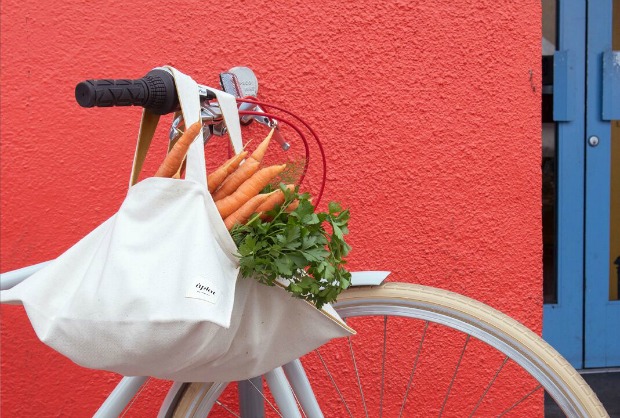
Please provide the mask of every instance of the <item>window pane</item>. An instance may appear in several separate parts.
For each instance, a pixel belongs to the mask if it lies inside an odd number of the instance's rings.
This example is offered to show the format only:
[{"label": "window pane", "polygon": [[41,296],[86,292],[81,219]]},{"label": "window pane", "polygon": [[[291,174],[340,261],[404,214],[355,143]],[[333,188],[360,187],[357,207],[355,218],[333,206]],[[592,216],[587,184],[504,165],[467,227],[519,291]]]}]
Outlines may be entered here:
[{"label": "window pane", "polygon": [[542,41],[543,63],[542,116],[542,205],[543,243],[543,294],[545,303],[557,303],[556,239],[557,241],[556,226],[556,125],[552,119],[553,88],[552,84],[553,76],[553,54],[556,48],[556,0],[542,0],[543,37]]}]

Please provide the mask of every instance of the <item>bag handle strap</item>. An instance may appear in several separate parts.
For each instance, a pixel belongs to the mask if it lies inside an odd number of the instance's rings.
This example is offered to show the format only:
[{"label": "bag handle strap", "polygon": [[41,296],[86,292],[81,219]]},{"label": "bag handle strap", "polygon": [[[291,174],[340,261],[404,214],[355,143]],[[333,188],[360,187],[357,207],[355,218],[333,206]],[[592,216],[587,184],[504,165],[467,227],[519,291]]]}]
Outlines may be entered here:
[{"label": "bag handle strap", "polygon": [[146,109],[144,109],[141,120],[136,149],[134,156],[130,178],[129,187],[133,186],[137,181],[140,173],[141,172],[146,155],[150,147],[160,116],[153,113]]},{"label": "bag handle strap", "polygon": [[205,86],[207,90],[215,94],[232,144],[235,154],[237,154],[243,151],[243,147],[241,130],[240,119],[236,99],[233,95],[220,90],[215,89]]},{"label": "bag handle strap", "polygon": [[[198,92],[198,86],[193,79],[172,67],[166,67],[173,75],[186,126],[187,127],[193,123],[200,120],[200,102]],[[150,147],[160,116],[156,115],[145,109],[142,116],[139,134],[130,177],[130,187],[136,183],[143,166],[144,161]],[[243,148],[238,110],[235,97],[225,92],[205,86],[206,89],[214,93],[218,101],[235,153],[241,152]],[[206,189],[206,164],[204,160],[204,148],[201,141],[195,140],[190,147],[187,157],[186,178],[204,185]],[[197,137],[202,139],[202,129]]]},{"label": "bag handle strap", "polygon": [[[184,74],[172,67],[167,67],[172,73],[175,80],[175,84],[185,123],[186,129],[193,124],[201,121],[201,105],[199,96],[197,83],[190,77]],[[186,173],[185,178],[207,188],[207,177],[203,141],[194,139],[187,153]],[[202,127],[196,138],[202,138]]]},{"label": "bag handle strap", "polygon": [[[175,179],[180,179],[181,177],[181,173],[184,169],[186,164],[186,159],[184,156],[182,163],[177,172],[171,177]],[[166,155],[170,153],[174,146],[178,141],[181,138],[178,135],[175,139],[168,141],[167,152],[166,150]],[[173,115],[173,120],[176,120],[176,118],[182,115],[182,111],[175,111]]]}]

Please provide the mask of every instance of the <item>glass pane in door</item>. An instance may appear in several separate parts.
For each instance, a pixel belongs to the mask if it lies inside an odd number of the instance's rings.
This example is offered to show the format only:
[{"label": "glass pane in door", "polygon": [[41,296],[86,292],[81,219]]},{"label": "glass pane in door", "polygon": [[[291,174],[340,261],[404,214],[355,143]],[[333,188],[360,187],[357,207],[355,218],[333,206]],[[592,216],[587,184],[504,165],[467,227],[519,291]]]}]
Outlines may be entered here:
[{"label": "glass pane in door", "polygon": [[543,294],[545,303],[558,303],[556,255],[557,250],[556,243],[557,239],[556,226],[556,189],[556,141],[557,135],[556,124],[553,120],[553,55],[556,49],[556,0],[542,0],[542,25],[543,29],[542,48],[543,79],[542,96],[542,213],[543,235]]},{"label": "glass pane in door", "polygon": [[611,121],[611,171],[610,234],[610,273],[609,278],[610,300],[619,300],[620,274],[620,121]]}]

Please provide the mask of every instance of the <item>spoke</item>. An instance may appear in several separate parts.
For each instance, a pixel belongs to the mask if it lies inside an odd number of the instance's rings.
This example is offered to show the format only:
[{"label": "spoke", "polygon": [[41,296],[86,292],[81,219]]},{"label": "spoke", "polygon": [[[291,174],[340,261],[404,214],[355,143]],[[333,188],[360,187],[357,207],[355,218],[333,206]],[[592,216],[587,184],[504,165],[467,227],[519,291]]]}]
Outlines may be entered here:
[{"label": "spoke", "polygon": [[260,393],[263,398],[274,411],[281,417],[283,417],[282,415],[273,404],[269,401],[261,390],[249,379],[247,381],[253,386],[256,391]]},{"label": "spoke", "polygon": [[443,413],[445,407],[455,380],[459,369],[469,341],[471,335],[467,335],[460,357],[457,364],[445,397],[439,414],[439,417],[441,417]]},{"label": "spoke", "polygon": [[132,398],[131,402],[127,406],[120,417],[124,417],[128,411],[132,408],[132,406],[137,399],[144,390],[151,379],[150,376],[141,387],[134,397]]},{"label": "spoke", "polygon": [[385,357],[386,349],[387,327],[388,316],[384,316],[384,322],[383,345],[382,361],[381,382],[380,402],[379,409],[379,417],[382,418],[382,411],[384,394],[385,372],[385,363],[386,355]]},{"label": "spoke", "polygon": [[307,414],[305,412],[303,407],[300,402],[294,389],[294,387],[292,391],[294,397],[297,404],[297,409],[302,412],[301,413],[303,416],[307,418]]},{"label": "spoke", "polygon": [[334,379],[327,366],[320,353],[319,349],[314,350],[317,354],[333,385],[341,399],[350,417],[353,418],[353,416],[341,392]]},{"label": "spoke", "polygon": [[499,415],[498,414],[498,418],[503,416],[509,412],[520,404],[541,388],[542,388],[542,385],[538,385],[537,387],[527,394],[522,398],[510,407],[504,411]]},{"label": "spoke", "polygon": [[401,408],[399,415],[399,418],[402,417],[407,399],[417,367],[418,362],[427,330],[429,325],[429,321],[426,321],[416,355],[411,373],[409,379],[404,396]]},{"label": "spoke", "polygon": [[499,368],[481,396],[473,410],[469,416],[469,418],[472,418],[479,407],[482,404],[483,400],[497,378],[499,374],[507,362],[509,358],[506,356],[503,361]]},{"label": "spoke", "polygon": [[352,338],[348,337],[348,341],[349,347],[351,354],[356,375],[357,381],[358,386],[363,404],[364,409],[366,418],[369,418],[368,413],[364,395],[363,392],[360,378],[353,349],[351,339]]},{"label": "spoke", "polygon": [[238,415],[235,413],[230,409],[220,402],[221,401],[216,400],[215,403],[219,406],[223,408],[225,410],[231,415],[232,415],[237,418],[241,418],[240,415]]}]

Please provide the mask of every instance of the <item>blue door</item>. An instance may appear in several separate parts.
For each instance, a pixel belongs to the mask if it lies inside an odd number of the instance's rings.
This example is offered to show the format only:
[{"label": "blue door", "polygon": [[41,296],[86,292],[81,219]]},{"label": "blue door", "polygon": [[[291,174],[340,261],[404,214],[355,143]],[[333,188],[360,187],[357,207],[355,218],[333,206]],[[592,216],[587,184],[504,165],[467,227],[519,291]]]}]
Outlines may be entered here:
[{"label": "blue door", "polygon": [[620,366],[620,303],[618,295],[620,276],[620,243],[620,54],[613,51],[620,49],[620,0],[550,0],[543,3],[543,20],[558,24],[552,28],[543,25],[544,40],[543,51],[553,55],[552,86],[543,87],[543,98],[552,98],[552,114],[543,125],[543,215],[545,294],[543,337],[558,349],[576,368]]}]

